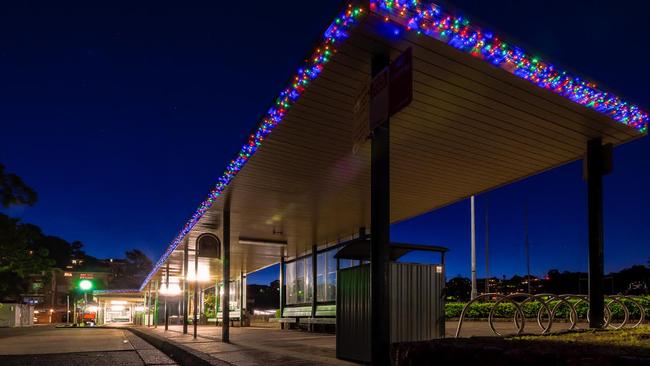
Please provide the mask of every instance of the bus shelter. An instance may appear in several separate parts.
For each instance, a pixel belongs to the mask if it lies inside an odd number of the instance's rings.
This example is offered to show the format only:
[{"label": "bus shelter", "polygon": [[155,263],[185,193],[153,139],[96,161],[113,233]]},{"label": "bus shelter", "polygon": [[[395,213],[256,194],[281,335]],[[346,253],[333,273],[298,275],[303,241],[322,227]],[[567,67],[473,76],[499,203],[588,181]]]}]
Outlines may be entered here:
[{"label": "bus shelter", "polygon": [[281,298],[284,305],[334,301],[333,252],[327,250],[366,234],[370,236],[371,303],[371,361],[380,363],[388,357],[390,310],[387,299],[390,225],[577,160],[584,160],[584,176],[588,191],[589,268],[591,327],[603,326],[603,258],[602,179],[611,169],[611,148],[646,135],[649,115],[635,105],[575,75],[481,27],[428,1],[369,1],[351,2],[328,26],[321,39],[246,140],[215,185],[156,264],[140,288],[146,295],[180,300],[185,327],[201,320],[187,316],[200,300],[196,289],[214,288],[221,304],[214,319],[222,325],[222,341],[228,342],[231,318],[242,314],[245,304],[229,284],[236,279],[243,288],[245,274],[282,262]]}]

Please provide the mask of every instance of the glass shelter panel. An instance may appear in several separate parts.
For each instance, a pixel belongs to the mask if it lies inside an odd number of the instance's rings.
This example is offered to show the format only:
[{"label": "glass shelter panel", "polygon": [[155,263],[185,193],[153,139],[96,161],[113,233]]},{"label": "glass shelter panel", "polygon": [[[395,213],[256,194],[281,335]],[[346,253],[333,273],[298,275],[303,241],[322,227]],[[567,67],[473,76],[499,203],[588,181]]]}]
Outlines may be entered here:
[{"label": "glass shelter panel", "polygon": [[285,269],[286,291],[286,304],[290,305],[298,303],[297,297],[296,274],[296,262],[291,262],[286,264],[285,265]]}]

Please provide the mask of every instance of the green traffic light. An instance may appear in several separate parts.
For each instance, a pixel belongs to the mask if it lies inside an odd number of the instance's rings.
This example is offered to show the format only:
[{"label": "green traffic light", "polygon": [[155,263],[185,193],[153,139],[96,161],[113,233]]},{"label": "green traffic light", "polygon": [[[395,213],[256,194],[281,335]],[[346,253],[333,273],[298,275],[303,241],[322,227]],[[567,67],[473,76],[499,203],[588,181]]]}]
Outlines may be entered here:
[{"label": "green traffic light", "polygon": [[92,282],[86,279],[79,281],[79,285],[80,289],[84,290],[90,290],[92,287]]}]

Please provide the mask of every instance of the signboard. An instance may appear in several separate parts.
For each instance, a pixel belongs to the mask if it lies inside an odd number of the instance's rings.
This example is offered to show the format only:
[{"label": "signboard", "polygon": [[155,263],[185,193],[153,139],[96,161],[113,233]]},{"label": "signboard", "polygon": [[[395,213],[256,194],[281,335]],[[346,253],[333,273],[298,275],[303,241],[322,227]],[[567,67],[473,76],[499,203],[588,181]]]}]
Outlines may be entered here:
[{"label": "signboard", "polygon": [[369,92],[370,96],[370,105],[369,130],[372,131],[386,121],[391,116],[398,112],[411,103],[413,98],[412,48],[409,48],[401,54],[387,67],[380,72],[372,79]]},{"label": "signboard", "polygon": [[409,47],[390,64],[389,77],[389,116],[391,116],[398,112],[412,102],[413,94],[413,82],[412,59],[412,48]]},{"label": "signboard", "polygon": [[353,153],[356,154],[361,146],[370,136],[369,123],[369,87],[370,83],[364,83],[364,87],[357,96],[353,111],[353,118],[354,122],[353,131]]},{"label": "signboard", "polygon": [[371,82],[369,94],[370,94],[369,130],[372,131],[387,120],[389,116],[389,69],[387,66],[373,78]]},{"label": "signboard", "polygon": [[79,279],[94,279],[94,274],[90,273],[80,273]]}]

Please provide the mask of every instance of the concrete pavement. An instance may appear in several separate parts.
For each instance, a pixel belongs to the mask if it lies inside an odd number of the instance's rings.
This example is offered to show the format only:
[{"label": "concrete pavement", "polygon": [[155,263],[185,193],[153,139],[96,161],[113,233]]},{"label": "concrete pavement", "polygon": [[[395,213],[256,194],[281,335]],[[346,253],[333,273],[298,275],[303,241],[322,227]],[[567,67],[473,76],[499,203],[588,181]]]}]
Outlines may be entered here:
[{"label": "concrete pavement", "polygon": [[174,361],[138,337],[126,330],[118,329],[92,328],[56,328],[52,326],[36,326],[27,328],[0,328],[0,365],[45,365],[49,366],[64,365],[160,365],[175,365]]}]

